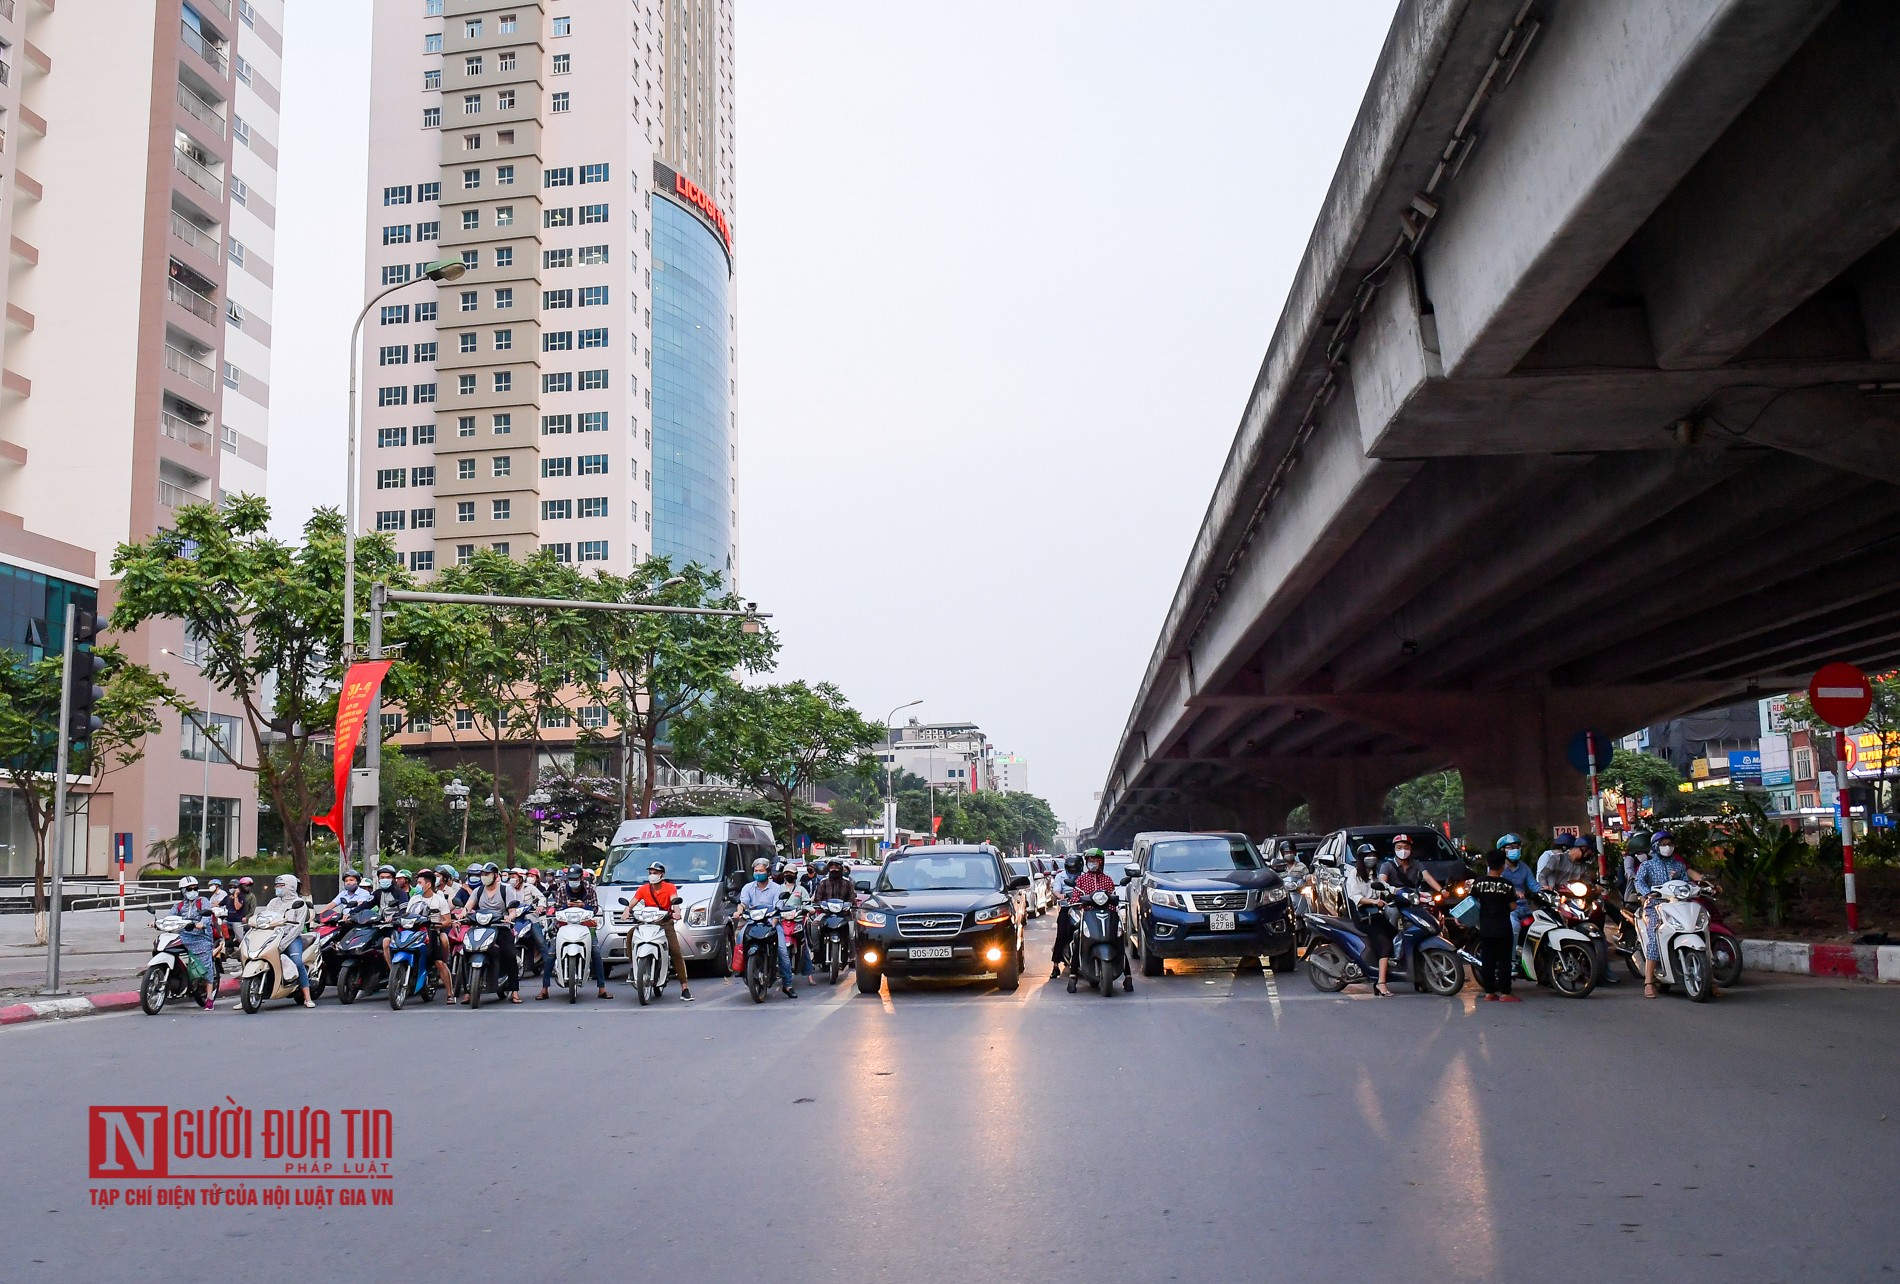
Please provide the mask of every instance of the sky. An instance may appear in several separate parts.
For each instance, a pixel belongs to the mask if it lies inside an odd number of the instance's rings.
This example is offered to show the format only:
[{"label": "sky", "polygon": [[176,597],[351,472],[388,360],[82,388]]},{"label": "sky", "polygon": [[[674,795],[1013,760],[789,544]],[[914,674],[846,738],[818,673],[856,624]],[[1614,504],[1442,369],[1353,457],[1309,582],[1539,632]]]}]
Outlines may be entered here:
[{"label": "sky", "polygon": [[[873,721],[911,699],[924,702],[899,717],[973,722],[1029,764],[1030,787],[1073,824],[1086,824],[1391,18],[1392,0],[1198,0],[1193,5],[1047,0],[736,0],[737,198],[732,207],[737,277],[739,590],[772,616],[783,646],[775,680],[833,681]],[[290,0],[285,51],[269,494],[280,534],[292,535],[315,505],[342,503],[348,328],[361,301],[370,0]]]}]

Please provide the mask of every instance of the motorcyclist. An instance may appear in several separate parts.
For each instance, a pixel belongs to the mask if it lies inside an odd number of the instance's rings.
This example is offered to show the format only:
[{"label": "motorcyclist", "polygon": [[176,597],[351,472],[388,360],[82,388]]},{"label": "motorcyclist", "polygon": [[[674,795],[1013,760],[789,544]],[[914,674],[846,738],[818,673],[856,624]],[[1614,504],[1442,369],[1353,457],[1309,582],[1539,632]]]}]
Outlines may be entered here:
[{"label": "motorcyclist", "polygon": [[206,979],[202,1006],[207,1011],[214,1010],[219,980],[214,957],[219,916],[209,897],[200,894],[198,879],[188,875],[178,881],[178,900],[172,906],[171,913],[187,920],[187,925],[180,933],[180,940],[193,959],[203,970]]},{"label": "motorcyclist", "polygon": [[1387,985],[1394,933],[1385,911],[1388,903],[1385,884],[1378,879],[1375,867],[1376,850],[1371,843],[1361,842],[1355,850],[1355,860],[1347,867],[1343,894],[1353,920],[1365,932],[1369,954],[1378,959],[1378,975],[1373,987],[1374,996],[1390,997],[1392,993]]},{"label": "motorcyclist", "polygon": [[[311,912],[309,902],[299,894],[299,884],[295,874],[285,873],[274,879],[274,897],[264,908],[265,912],[281,915],[285,921],[297,925],[297,935],[286,944],[284,951],[292,962],[298,977],[301,1005],[306,1008],[315,1008],[304,958],[305,936],[311,925]],[[251,881],[245,878],[241,883],[247,884]]]},{"label": "motorcyclist", "polygon": [[436,871],[425,867],[416,876],[416,884],[408,906],[411,911],[419,910],[428,918],[428,958],[424,965],[432,963],[436,969],[442,990],[450,1003],[454,1002],[453,984],[447,964],[447,944],[442,932],[450,917],[450,906],[447,898],[438,888]]},{"label": "motorcyclist", "polygon": [[781,931],[786,937],[792,951],[795,965],[802,965],[802,974],[807,984],[813,983],[814,963],[801,927],[810,904],[809,884],[801,875],[810,872],[786,864],[777,871],[775,879],[788,895],[781,905],[786,915],[781,924]]},{"label": "motorcyclist", "polygon": [[850,877],[845,863],[839,859],[832,859],[827,864],[824,876],[817,881],[812,889],[812,898],[815,903],[837,898],[855,906],[857,898],[856,885]]},{"label": "motorcyclist", "polygon": [[514,926],[523,908],[520,894],[511,886],[502,881],[498,864],[488,862],[480,867],[479,879],[472,894],[468,896],[461,913],[466,918],[481,912],[501,914],[501,921],[493,925],[497,928],[495,948],[499,956],[500,972],[498,991],[507,994],[511,1003],[520,1004],[519,973]]},{"label": "motorcyclist", "polygon": [[532,948],[532,967],[538,967],[545,971],[551,959],[548,938],[542,924],[542,917],[549,904],[549,898],[525,868],[515,867],[506,873],[506,880],[522,900],[523,912],[516,928],[517,936],[529,942]]},{"label": "motorcyclist", "polygon": [[407,868],[397,869],[394,878],[394,889],[398,895],[398,905],[406,905],[411,897],[415,886],[415,875]]},{"label": "motorcyclist", "polygon": [[1071,915],[1065,907],[1073,901],[1076,891],[1076,881],[1084,870],[1084,858],[1079,854],[1072,853],[1065,858],[1062,872],[1055,879],[1054,896],[1059,909],[1056,928],[1056,937],[1052,952],[1051,981],[1061,976],[1061,970],[1075,926]]},{"label": "motorcyclist", "polygon": [[[740,892],[739,901],[742,914],[761,908],[776,911],[781,908],[781,900],[790,896],[784,887],[771,881],[771,861],[761,856],[753,862],[751,879]],[[798,995],[791,983],[794,971],[789,944],[783,932],[779,930],[776,935],[782,993],[788,998],[794,998]]]},{"label": "motorcyclist", "polygon": [[[555,883],[547,902],[550,913],[556,913],[567,908],[583,908],[597,918],[599,914],[598,894],[591,882],[586,879],[581,865],[574,865],[567,869],[563,877]],[[600,998],[610,998],[604,970],[604,962],[595,929],[590,926],[590,951],[592,971]],[[547,1000],[555,965],[555,956],[552,949],[544,948],[540,990],[536,1000]]]},{"label": "motorcyclist", "polygon": [[1586,861],[1584,848],[1571,845],[1569,837],[1560,837],[1558,845],[1540,857],[1537,872],[1537,881],[1544,889],[1559,889],[1571,882],[1592,882],[1598,873],[1593,858]]},{"label": "motorcyclist", "polygon": [[1498,838],[1495,847],[1505,853],[1506,861],[1502,876],[1516,888],[1518,895],[1517,912],[1521,926],[1529,917],[1529,897],[1538,885],[1531,867],[1523,861],[1523,841],[1514,833],[1506,833]]},{"label": "motorcyclist", "polygon": [[[1116,883],[1105,871],[1105,855],[1100,848],[1090,848],[1083,857],[1084,871],[1075,877],[1069,899],[1069,904],[1078,904],[1098,891],[1106,892],[1110,897],[1112,907],[1116,893]],[[1065,950],[1072,944],[1075,929],[1072,914],[1065,909],[1061,917],[1063,922],[1069,924],[1068,939],[1062,943]],[[1125,971],[1123,977],[1123,989],[1132,990],[1132,976]],[[1061,925],[1059,922],[1057,935],[1061,935]]]},{"label": "motorcyclist", "polygon": [[322,907],[323,911],[335,908],[347,915],[370,903],[372,898],[369,892],[361,887],[360,876],[353,870],[341,875],[338,896]]},{"label": "motorcyclist", "polygon": [[230,920],[236,923],[247,923],[256,910],[257,904],[253,890],[254,882],[251,877],[245,876],[237,879],[232,890]]},{"label": "motorcyclist", "polygon": [[1645,956],[1645,998],[1657,998],[1655,974],[1659,957],[1659,915],[1660,890],[1668,882],[1684,879],[1697,884],[1713,886],[1704,876],[1691,868],[1677,856],[1672,832],[1663,828],[1651,836],[1651,854],[1639,867],[1632,882],[1633,891],[1642,897],[1644,926],[1643,941]]},{"label": "motorcyclist", "polygon": [[1393,856],[1382,862],[1378,870],[1378,879],[1389,886],[1416,892],[1428,887],[1433,892],[1441,891],[1442,887],[1435,877],[1413,860],[1413,843],[1408,834],[1400,833],[1393,836]]},{"label": "motorcyclist", "polygon": [[379,866],[376,875],[374,892],[371,897],[380,917],[390,918],[407,903],[407,897],[398,892],[395,881],[396,870],[393,865],[385,863]]},{"label": "motorcyclist", "polygon": [[[666,870],[664,864],[656,860],[648,865],[646,883],[636,888],[632,898],[634,904],[648,906],[665,911],[668,916],[663,925],[669,949],[671,966],[679,980],[681,1000],[688,1002],[692,1001],[682,947],[677,929],[678,911],[673,902],[678,895],[678,888],[665,878]],[[629,960],[632,956],[631,928],[628,943]]]}]

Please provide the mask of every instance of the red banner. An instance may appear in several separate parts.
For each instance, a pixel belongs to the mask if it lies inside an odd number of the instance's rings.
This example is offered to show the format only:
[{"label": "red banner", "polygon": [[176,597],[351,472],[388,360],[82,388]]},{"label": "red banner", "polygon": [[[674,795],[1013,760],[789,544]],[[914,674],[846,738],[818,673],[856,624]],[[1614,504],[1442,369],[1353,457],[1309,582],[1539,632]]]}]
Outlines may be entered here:
[{"label": "red banner", "polygon": [[333,767],[335,804],[327,815],[312,817],[313,823],[325,826],[338,836],[339,844],[344,843],[347,821],[344,809],[344,799],[352,761],[361,736],[369,706],[390,666],[391,661],[355,662],[348,671],[338,700]]},{"label": "red banner", "polygon": [[931,832],[934,837],[939,831],[942,820],[942,816],[931,816]]}]

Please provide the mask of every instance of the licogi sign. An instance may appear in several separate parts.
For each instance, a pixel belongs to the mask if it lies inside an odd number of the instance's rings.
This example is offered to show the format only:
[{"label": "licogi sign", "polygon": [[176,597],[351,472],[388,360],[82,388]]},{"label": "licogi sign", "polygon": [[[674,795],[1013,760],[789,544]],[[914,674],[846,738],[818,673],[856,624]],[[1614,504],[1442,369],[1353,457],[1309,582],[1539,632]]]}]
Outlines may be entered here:
[{"label": "licogi sign", "polygon": [[697,210],[717,232],[729,254],[733,245],[727,217],[710,195],[683,175],[656,160],[655,167],[656,190],[669,191],[687,205]]}]

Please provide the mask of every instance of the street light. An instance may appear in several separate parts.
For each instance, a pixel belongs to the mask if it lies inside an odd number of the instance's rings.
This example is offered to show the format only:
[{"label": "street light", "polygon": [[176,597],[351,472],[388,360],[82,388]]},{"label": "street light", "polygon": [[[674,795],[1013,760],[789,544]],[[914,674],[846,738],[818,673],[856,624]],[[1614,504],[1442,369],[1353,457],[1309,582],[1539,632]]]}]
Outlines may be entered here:
[{"label": "street light", "polygon": [[[206,722],[207,712],[201,711],[199,721],[204,757],[203,792],[201,803],[200,868],[206,868],[208,848],[209,778],[211,747],[209,728]],[[206,674],[207,690],[206,701],[207,711],[212,693],[212,685],[210,677],[202,663],[167,648],[161,648],[161,653],[177,659]]]},{"label": "street light", "polygon": [[448,806],[451,812],[458,811],[462,813],[461,835],[458,852],[459,862],[465,864],[468,832],[469,788],[457,777],[443,787],[444,794],[449,799]]},{"label": "street light", "polygon": [[895,756],[893,722],[896,713],[924,702],[921,698],[898,706],[891,710],[886,719],[886,745],[889,751],[885,765],[886,773],[885,815],[884,819],[885,843],[895,845],[896,812],[892,784],[893,768]]},{"label": "street light", "polygon": [[524,798],[524,804],[530,811],[536,821],[537,832],[536,837],[537,854],[541,851],[545,840],[543,820],[545,808],[551,803],[552,797],[545,789],[537,788]]},{"label": "street light", "polygon": [[[620,743],[621,753],[620,762],[622,773],[620,821],[630,820],[631,767],[630,747],[626,720],[623,716],[620,720]],[[663,581],[654,588],[646,600],[651,601],[669,588],[686,583],[686,577],[675,575]],[[628,695],[629,709],[637,696],[636,692]],[[747,621],[755,625],[757,621]]]}]

